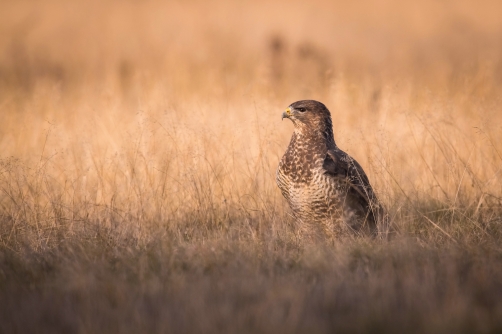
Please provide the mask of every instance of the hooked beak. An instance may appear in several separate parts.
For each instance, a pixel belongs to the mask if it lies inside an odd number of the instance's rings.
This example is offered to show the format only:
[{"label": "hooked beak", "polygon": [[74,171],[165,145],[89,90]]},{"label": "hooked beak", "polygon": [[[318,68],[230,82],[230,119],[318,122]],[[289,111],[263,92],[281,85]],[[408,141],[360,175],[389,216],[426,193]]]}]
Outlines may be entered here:
[{"label": "hooked beak", "polygon": [[282,114],[282,119],[286,118],[290,118],[291,114],[291,109],[289,106]]}]

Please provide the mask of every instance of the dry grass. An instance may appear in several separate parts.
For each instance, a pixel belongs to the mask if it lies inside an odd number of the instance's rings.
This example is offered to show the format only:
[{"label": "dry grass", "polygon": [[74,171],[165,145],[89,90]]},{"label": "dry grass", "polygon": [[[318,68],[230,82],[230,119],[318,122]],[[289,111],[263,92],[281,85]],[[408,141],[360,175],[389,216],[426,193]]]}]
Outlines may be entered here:
[{"label": "dry grass", "polygon": [[[336,2],[317,0],[314,6],[298,1],[72,1],[2,1],[0,12],[0,332],[232,332],[397,332],[502,332],[502,111],[502,6],[499,2],[427,1],[406,4],[398,1]],[[279,120],[283,109],[292,102],[303,98],[321,99],[333,112],[336,142],[362,164],[399,231],[390,243],[356,238],[313,244],[304,240],[275,184],[275,168],[289,140],[293,125]]]}]

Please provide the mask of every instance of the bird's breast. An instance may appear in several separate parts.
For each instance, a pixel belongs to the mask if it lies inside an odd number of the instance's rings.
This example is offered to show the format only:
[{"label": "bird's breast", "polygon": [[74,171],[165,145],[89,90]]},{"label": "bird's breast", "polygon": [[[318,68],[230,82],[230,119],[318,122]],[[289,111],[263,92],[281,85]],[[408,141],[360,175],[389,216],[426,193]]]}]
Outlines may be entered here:
[{"label": "bird's breast", "polygon": [[282,193],[287,200],[294,213],[299,217],[305,220],[308,218],[321,219],[327,216],[332,216],[331,208],[333,207],[333,201],[338,201],[339,197],[339,188],[335,182],[326,175],[322,166],[324,159],[319,156],[313,158],[309,163],[305,163],[299,159],[282,159],[277,170],[276,179],[278,185]]}]

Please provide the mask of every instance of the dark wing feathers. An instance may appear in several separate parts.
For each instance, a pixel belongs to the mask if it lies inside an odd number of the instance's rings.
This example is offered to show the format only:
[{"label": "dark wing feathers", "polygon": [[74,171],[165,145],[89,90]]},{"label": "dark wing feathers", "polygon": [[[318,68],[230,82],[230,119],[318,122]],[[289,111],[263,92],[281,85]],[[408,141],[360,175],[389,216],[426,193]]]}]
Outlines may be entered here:
[{"label": "dark wing feathers", "polygon": [[378,202],[369,182],[369,180],[359,163],[344,152],[340,150],[328,150],[323,164],[326,174],[344,181],[349,185],[347,194],[350,198],[350,200],[358,203],[367,213],[372,225],[376,224],[379,213],[375,211],[380,211]]},{"label": "dark wing feathers", "polygon": [[368,178],[359,163],[344,152],[339,150],[336,152],[333,150],[328,150],[322,167],[325,169],[327,174],[331,175],[338,178],[344,179],[362,196],[368,201],[373,201],[375,197]]}]

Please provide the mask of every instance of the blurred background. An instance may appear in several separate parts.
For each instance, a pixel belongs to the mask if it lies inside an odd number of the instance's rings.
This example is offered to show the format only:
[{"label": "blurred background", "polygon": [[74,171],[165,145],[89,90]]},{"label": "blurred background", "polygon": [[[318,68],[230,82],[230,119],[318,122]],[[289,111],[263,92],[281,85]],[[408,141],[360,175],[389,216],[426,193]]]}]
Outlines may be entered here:
[{"label": "blurred background", "polygon": [[[34,94],[51,85],[63,96],[94,93],[90,87],[138,101],[144,92],[160,86],[168,100],[206,99],[225,100],[279,100],[283,106],[291,100],[309,97],[326,100],[332,104],[343,93],[350,104],[362,103],[357,108],[380,110],[382,99],[392,92],[402,93],[406,86],[419,96],[426,88],[435,96],[453,97],[466,93],[475,97],[496,95],[502,75],[501,54],[502,27],[499,1],[422,1],[418,3],[388,0],[378,1],[288,1],[106,1],[2,1],[0,46],[1,94],[5,104],[8,96]],[[346,91],[340,91],[340,82]]]}]

